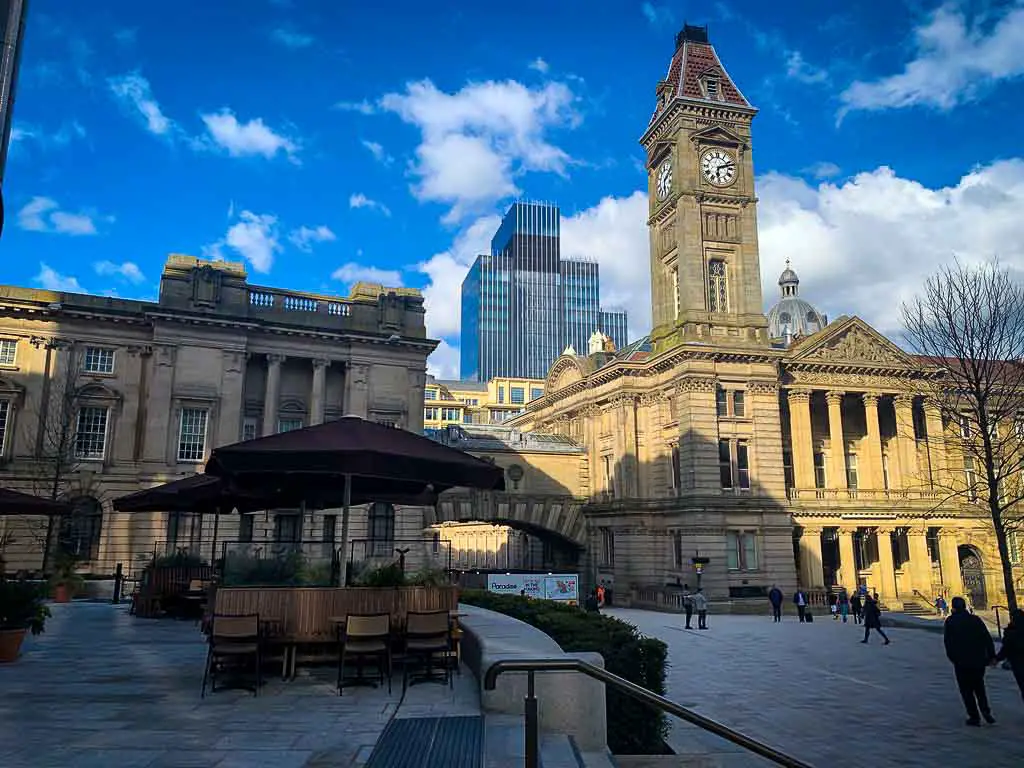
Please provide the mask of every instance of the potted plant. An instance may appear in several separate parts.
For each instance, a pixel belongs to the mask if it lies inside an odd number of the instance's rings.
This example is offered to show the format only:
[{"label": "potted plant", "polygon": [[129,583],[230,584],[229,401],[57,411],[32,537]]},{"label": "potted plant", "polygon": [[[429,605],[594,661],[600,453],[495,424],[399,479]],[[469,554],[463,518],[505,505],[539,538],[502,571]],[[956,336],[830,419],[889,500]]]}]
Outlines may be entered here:
[{"label": "potted plant", "polygon": [[50,583],[54,601],[58,603],[67,603],[82,588],[84,581],[76,571],[78,559],[70,555],[64,555],[56,559],[53,573],[50,578]]},{"label": "potted plant", "polygon": [[31,631],[34,636],[44,631],[45,620],[51,615],[45,603],[45,594],[42,585],[24,580],[17,581],[0,578],[0,663],[10,662],[16,659],[27,631]]}]

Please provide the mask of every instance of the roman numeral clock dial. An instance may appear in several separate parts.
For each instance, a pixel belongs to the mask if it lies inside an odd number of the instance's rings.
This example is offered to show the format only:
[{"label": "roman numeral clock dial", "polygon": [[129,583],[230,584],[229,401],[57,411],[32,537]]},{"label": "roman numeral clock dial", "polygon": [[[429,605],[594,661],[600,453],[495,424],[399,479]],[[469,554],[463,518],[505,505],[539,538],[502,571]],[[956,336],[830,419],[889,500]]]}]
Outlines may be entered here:
[{"label": "roman numeral clock dial", "polygon": [[672,167],[670,161],[666,161],[660,166],[656,181],[656,192],[658,200],[661,201],[665,199],[671,190],[672,184]]},{"label": "roman numeral clock dial", "polygon": [[724,187],[733,183],[736,178],[736,162],[734,157],[727,151],[720,149],[710,149],[703,154],[701,160],[701,173],[707,181],[715,186]]}]

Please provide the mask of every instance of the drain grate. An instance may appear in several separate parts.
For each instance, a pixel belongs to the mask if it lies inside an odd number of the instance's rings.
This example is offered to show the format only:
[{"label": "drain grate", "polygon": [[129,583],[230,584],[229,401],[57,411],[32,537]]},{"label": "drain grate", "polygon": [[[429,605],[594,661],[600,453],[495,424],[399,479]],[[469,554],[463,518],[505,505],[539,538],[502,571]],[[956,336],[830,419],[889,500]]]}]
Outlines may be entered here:
[{"label": "drain grate", "polygon": [[402,718],[393,720],[383,732],[364,768],[482,768],[483,721],[481,716],[462,717],[414,718]]}]

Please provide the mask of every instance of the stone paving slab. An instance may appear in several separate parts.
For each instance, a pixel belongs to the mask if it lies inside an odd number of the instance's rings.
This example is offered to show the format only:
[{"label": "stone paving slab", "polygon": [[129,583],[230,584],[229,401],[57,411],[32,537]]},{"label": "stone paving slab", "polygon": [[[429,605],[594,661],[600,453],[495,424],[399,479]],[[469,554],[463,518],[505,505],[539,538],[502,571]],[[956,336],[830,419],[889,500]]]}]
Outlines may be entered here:
[{"label": "stone paving slab", "polygon": [[269,673],[258,698],[250,692],[227,690],[199,699],[206,654],[206,641],[191,622],[143,619],[128,615],[127,607],[90,603],[52,605],[53,616],[42,636],[28,639],[20,660],[0,668],[0,768],[356,768],[364,764],[390,717],[480,715],[478,687],[470,672],[456,677],[453,689],[435,683],[412,686],[402,701],[400,668],[396,672],[391,696],[385,688],[351,687],[337,696],[334,667],[300,669],[298,679],[286,683]]},{"label": "stone paving slab", "polygon": [[[992,668],[985,678],[997,725],[971,729],[964,725],[965,716],[940,634],[912,629],[885,628],[893,643],[885,647],[873,632],[869,645],[862,645],[863,628],[829,620],[800,625],[794,618],[776,625],[768,617],[711,615],[708,631],[685,630],[683,616],[627,609],[612,609],[605,612],[634,624],[645,634],[663,639],[669,647],[668,697],[816,766],[902,765],[909,768],[942,766],[981,767],[1024,765],[1024,703],[1010,672]],[[770,764],[696,728],[673,720],[669,742],[678,754],[705,755],[709,765],[743,768]]]}]

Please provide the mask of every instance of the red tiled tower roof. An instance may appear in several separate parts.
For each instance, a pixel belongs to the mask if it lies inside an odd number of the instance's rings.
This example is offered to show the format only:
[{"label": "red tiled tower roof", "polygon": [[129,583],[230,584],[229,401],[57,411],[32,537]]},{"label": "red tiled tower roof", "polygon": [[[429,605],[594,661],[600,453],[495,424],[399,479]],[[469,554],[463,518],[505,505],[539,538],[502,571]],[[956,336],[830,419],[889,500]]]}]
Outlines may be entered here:
[{"label": "red tiled tower roof", "polygon": [[[683,98],[713,104],[724,104],[749,109],[753,108],[736,86],[722,65],[713,46],[708,42],[707,27],[686,25],[676,37],[676,49],[670,63],[666,79],[658,84],[659,102],[652,117],[652,123],[674,98]],[[707,95],[701,84],[701,79],[709,76],[716,80],[718,85],[717,94]]]}]

